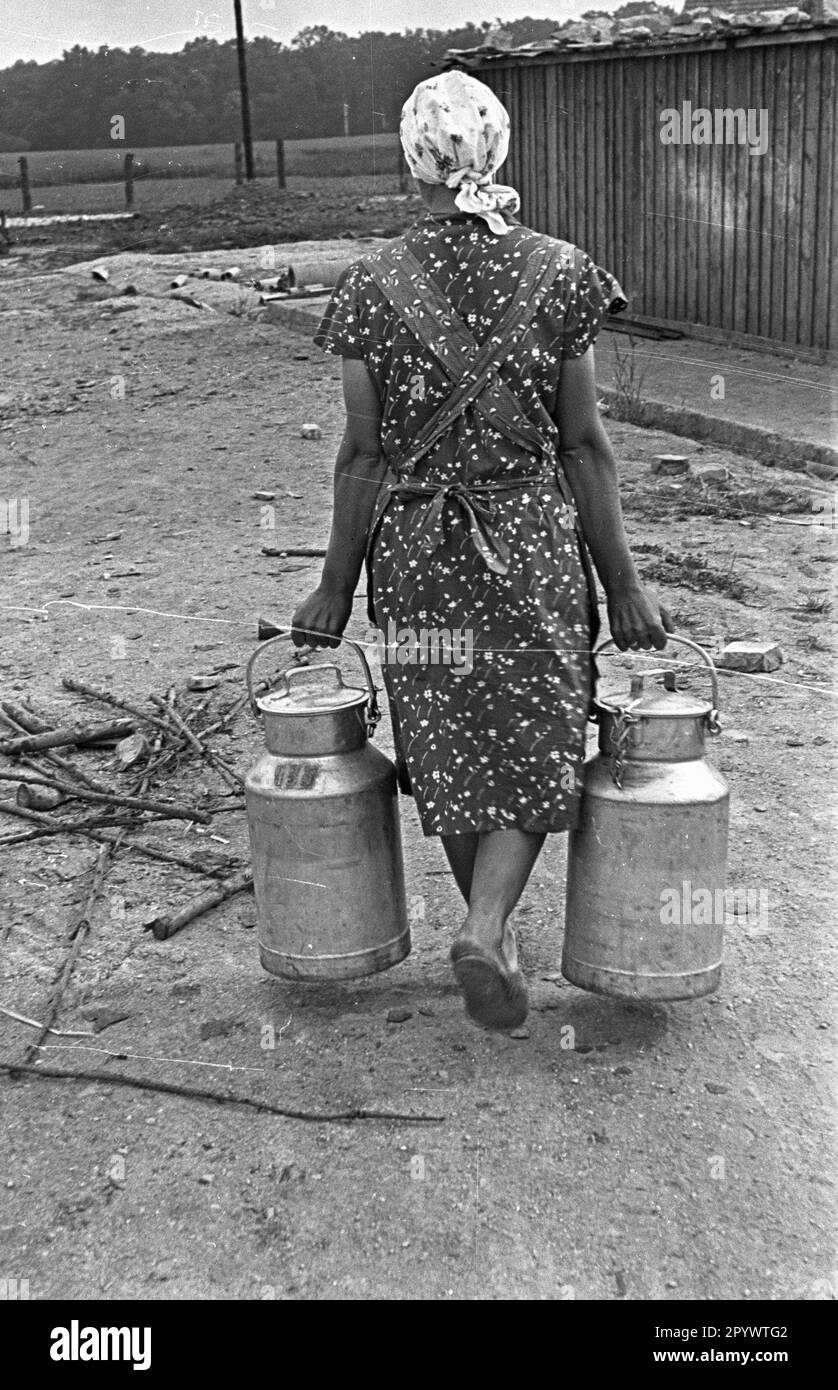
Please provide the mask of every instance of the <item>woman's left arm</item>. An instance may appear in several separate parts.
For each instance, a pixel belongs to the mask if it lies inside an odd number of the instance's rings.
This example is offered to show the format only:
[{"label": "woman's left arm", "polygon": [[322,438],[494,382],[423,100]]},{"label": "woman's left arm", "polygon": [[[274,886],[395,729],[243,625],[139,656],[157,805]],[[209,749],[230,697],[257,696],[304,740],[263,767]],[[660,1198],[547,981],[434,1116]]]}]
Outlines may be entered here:
[{"label": "woman's left arm", "polygon": [[292,639],[295,645],[335,647],[351,615],[354,592],[363,566],[368,532],[379,487],[387,470],[387,461],[380,448],[381,408],[375,383],[362,360],[343,358],[343,388],[346,411],[345,429],[335,465],[333,520],[320,584],[297,608],[292,619]]},{"label": "woman's left arm", "polygon": [[615,459],[597,407],[593,348],[589,348],[582,356],[562,362],[555,420],[561,435],[561,462],[575,501],[584,537],[606,594],[611,635],[619,649],[665,647],[668,632],[675,630],[668,613],[643,587],[630,552],[622,515]]}]

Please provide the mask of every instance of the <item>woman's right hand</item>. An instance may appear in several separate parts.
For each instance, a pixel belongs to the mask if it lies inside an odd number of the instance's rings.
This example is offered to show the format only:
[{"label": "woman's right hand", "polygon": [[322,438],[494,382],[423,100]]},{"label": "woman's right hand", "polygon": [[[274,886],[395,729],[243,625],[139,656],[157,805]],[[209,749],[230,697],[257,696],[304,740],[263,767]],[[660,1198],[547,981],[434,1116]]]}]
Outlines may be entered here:
[{"label": "woman's right hand", "polygon": [[635,649],[666,648],[667,634],[675,631],[675,625],[668,611],[651,593],[636,585],[623,592],[607,595],[609,625],[612,638],[620,651]]},{"label": "woman's right hand", "polygon": [[352,612],[353,596],[351,592],[326,588],[321,584],[296,609],[292,618],[292,642],[297,647],[337,647]]}]

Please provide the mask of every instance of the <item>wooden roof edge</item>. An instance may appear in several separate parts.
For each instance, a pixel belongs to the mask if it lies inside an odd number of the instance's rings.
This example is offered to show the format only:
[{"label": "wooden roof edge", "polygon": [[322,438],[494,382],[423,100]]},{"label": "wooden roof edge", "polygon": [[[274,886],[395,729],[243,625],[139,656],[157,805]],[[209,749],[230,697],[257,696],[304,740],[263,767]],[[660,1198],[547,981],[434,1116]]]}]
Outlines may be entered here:
[{"label": "wooden roof edge", "polygon": [[559,62],[651,56],[675,52],[692,52],[763,46],[770,44],[812,42],[838,38],[838,20],[823,20],[768,28],[730,26],[726,29],[681,38],[669,31],[650,39],[631,42],[628,33],[617,42],[590,43],[567,43],[540,47],[534,52],[525,47],[517,49],[486,51],[480,48],[446,51],[441,67],[475,69],[523,65],[546,65]]}]

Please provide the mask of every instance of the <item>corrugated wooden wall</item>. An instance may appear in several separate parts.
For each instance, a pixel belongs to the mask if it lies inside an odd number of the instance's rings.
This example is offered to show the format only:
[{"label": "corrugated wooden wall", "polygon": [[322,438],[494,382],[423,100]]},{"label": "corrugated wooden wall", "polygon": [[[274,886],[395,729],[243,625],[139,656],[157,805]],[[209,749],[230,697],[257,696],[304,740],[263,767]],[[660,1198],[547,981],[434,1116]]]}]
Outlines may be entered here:
[{"label": "corrugated wooden wall", "polygon": [[[495,63],[476,73],[494,89],[510,110],[513,143],[501,177],[519,188],[523,222],[580,245],[620,279],[631,299],[629,311],[665,322],[687,322],[818,350],[836,350],[836,168],[837,36],[821,31],[817,37],[789,34],[663,51]],[[750,155],[746,144],[664,145],[660,138],[662,109],[680,109],[686,99],[695,107],[767,110],[768,148],[764,155]]]}]

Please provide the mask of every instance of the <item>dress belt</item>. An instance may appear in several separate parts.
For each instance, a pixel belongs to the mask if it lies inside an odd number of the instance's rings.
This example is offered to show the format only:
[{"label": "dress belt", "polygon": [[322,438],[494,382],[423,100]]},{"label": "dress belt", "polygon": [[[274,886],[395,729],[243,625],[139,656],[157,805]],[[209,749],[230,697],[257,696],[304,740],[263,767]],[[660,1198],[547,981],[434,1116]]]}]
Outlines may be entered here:
[{"label": "dress belt", "polygon": [[443,513],[448,502],[458,506],[468,524],[472,542],[488,568],[496,574],[508,574],[510,556],[509,547],[492,529],[496,513],[490,494],[511,491],[534,484],[555,483],[555,472],[542,472],[488,481],[453,482],[439,486],[407,478],[388,485],[384,491],[385,498],[382,513],[390,499],[403,502],[420,501],[428,504],[418,528],[420,548],[427,553],[433,553],[444,541]]}]

